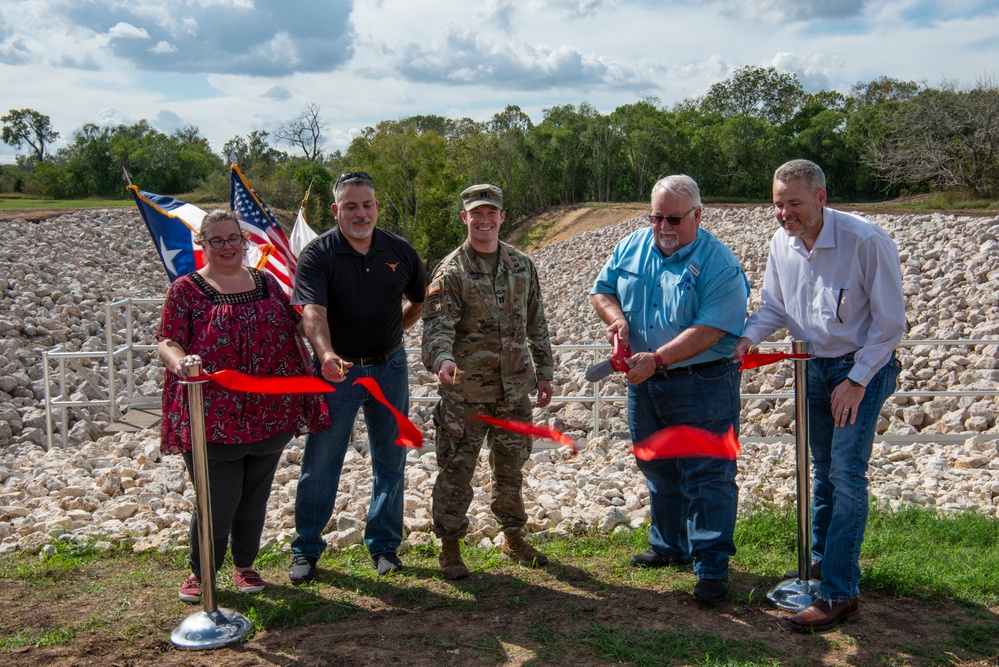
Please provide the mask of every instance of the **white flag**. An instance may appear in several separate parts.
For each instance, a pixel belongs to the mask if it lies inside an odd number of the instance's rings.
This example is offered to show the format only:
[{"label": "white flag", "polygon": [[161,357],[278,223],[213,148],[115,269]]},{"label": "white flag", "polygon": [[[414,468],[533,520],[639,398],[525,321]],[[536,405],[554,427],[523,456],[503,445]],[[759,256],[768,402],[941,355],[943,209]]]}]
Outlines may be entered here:
[{"label": "white flag", "polygon": [[292,253],[297,258],[308,243],[319,236],[306,221],[304,205],[299,210],[293,230],[290,239],[290,245]]}]

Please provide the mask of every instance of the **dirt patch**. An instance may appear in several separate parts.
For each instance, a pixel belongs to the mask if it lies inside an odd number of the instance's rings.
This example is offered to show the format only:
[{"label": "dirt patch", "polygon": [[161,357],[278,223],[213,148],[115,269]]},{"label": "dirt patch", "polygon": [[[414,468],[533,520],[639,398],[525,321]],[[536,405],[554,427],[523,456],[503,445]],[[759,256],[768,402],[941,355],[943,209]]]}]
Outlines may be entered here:
[{"label": "dirt patch", "polygon": [[622,203],[624,204],[572,205],[555,207],[542,213],[522,218],[508,228],[505,240],[525,250],[532,250],[554,242],[570,238],[582,232],[620,223],[649,212],[649,205],[641,203]]},{"label": "dirt patch", "polygon": [[[209,651],[188,652],[173,647],[168,634],[199,607],[178,602],[174,582],[182,573],[171,563],[94,563],[61,578],[56,591],[22,581],[0,580],[1,635],[9,637],[19,630],[36,635],[59,628],[75,628],[74,635],[58,645],[21,647],[0,656],[2,664],[62,667],[93,665],[126,667],[152,665],[222,667],[273,665],[308,667],[327,665],[373,666],[508,665],[704,664],[709,655],[717,661],[719,653],[739,664],[850,665],[997,665],[995,657],[976,661],[941,652],[940,645],[954,645],[956,633],[962,630],[981,646],[996,648],[999,608],[970,608],[945,600],[919,601],[864,594],[861,619],[824,636],[794,632],[785,621],[789,614],[769,606],[762,595],[774,582],[743,573],[733,573],[733,601],[711,608],[691,599],[692,573],[667,570],[633,576],[630,567],[612,577],[598,570],[608,565],[583,558],[556,559],[541,572],[506,564],[474,569],[471,578],[452,583],[440,579],[434,561],[406,559],[410,567],[403,574],[385,578],[360,570],[321,570],[317,583],[297,589],[287,584],[280,564],[261,569],[267,579],[275,583],[259,596],[242,596],[220,583],[219,605],[259,618],[286,608],[303,609],[301,622],[272,623],[243,644]],[[647,647],[645,660],[614,652],[616,638],[626,647]]]},{"label": "dirt patch", "polygon": [[0,210],[0,222],[9,222],[15,219],[20,219],[27,222],[38,222],[46,220],[50,218],[69,213],[75,212],[78,209],[26,209],[24,210]]}]

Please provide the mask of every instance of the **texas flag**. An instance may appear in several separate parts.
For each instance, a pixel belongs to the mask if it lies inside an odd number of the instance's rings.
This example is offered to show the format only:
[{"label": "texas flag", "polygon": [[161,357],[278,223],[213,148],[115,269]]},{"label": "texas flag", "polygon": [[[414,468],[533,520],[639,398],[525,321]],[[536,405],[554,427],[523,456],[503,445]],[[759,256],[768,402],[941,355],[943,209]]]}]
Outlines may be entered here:
[{"label": "texas flag", "polygon": [[150,233],[171,282],[185,275],[204,266],[203,250],[194,241],[206,212],[195,206],[178,199],[167,196],[141,191],[134,184],[126,187],[135,199],[142,217]]}]

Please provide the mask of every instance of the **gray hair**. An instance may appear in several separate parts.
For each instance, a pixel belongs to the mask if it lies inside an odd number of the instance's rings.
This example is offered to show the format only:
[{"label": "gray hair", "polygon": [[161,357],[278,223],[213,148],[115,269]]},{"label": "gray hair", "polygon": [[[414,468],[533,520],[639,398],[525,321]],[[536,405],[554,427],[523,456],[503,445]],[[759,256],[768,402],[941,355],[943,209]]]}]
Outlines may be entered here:
[{"label": "gray hair", "polygon": [[359,176],[339,180],[335,184],[333,189],[334,201],[339,204],[340,200],[340,196],[344,189],[349,186],[363,186],[370,187],[374,195],[375,190],[373,180],[369,177],[367,178]]},{"label": "gray hair", "polygon": [[787,183],[799,179],[805,179],[810,191],[814,193],[826,188],[826,179],[823,170],[815,163],[806,159],[795,159],[785,163],[776,169],[773,178],[774,182],[779,182]]},{"label": "gray hair", "polygon": [[699,187],[695,180],[690,176],[683,174],[665,176],[658,181],[653,186],[650,197],[654,198],[660,191],[664,191],[678,195],[687,195],[695,208],[703,208]]},{"label": "gray hair", "polygon": [[210,229],[215,225],[226,220],[230,220],[235,223],[240,234],[245,240],[249,240],[249,233],[242,228],[238,213],[230,209],[214,209],[205,215],[201,222],[199,231],[195,238],[199,245],[204,245],[208,238]]}]

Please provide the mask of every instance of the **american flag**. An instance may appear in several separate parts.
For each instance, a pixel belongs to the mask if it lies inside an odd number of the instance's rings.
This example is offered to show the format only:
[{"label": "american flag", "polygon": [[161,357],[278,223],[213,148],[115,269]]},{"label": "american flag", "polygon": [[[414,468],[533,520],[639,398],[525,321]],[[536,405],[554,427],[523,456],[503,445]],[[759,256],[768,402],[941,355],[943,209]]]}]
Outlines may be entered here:
[{"label": "american flag", "polygon": [[294,288],[296,259],[291,250],[289,239],[267,207],[250,187],[236,164],[231,166],[231,184],[230,207],[238,213],[243,223],[243,228],[248,231],[259,255],[254,267],[269,272],[275,277],[289,298]]}]

